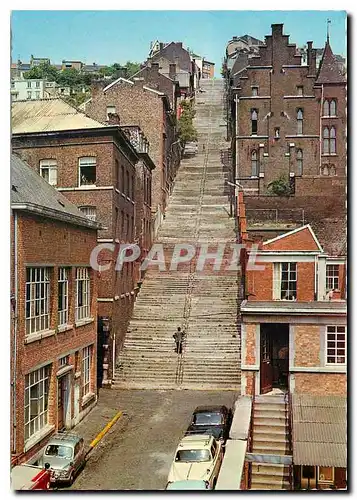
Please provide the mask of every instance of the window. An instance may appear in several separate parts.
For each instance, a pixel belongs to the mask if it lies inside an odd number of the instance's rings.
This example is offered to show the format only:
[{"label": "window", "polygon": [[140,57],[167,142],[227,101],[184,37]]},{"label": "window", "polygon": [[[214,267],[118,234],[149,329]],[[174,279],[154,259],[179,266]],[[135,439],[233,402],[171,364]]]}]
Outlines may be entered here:
[{"label": "window", "polygon": [[57,186],[57,161],[54,159],[46,159],[44,160],[40,160],[40,174],[50,185]]},{"label": "window", "polygon": [[315,466],[302,466],[302,477],[305,479],[314,479],[315,477]]},{"label": "window", "polygon": [[83,157],[79,159],[79,186],[86,185],[95,185],[96,181],[96,157]]},{"label": "window", "polygon": [[129,197],[130,191],[130,186],[129,173],[130,172],[126,171],[126,180],[125,193],[127,197]]},{"label": "window", "polygon": [[70,357],[71,356],[67,355],[63,357],[61,357],[58,361],[58,366],[61,367],[68,366],[69,364]]},{"label": "window", "polygon": [[107,106],[107,120],[109,120],[109,114],[116,114],[116,107],[114,106]]},{"label": "window", "polygon": [[134,200],[134,176],[132,176],[131,179],[131,193],[130,197],[133,202]]},{"label": "window", "polygon": [[25,441],[27,440],[33,435],[45,427],[48,421],[48,396],[50,372],[50,365],[48,365],[30,373],[25,376],[25,392],[24,415]]},{"label": "window", "polygon": [[50,293],[49,268],[26,268],[26,335],[46,330],[49,328],[49,301]]},{"label": "window", "polygon": [[298,149],[296,153],[297,165],[297,170],[296,174],[300,177],[303,173],[303,153],[302,149]]},{"label": "window", "polygon": [[29,91],[27,93],[27,99],[32,99],[32,93],[33,92]]},{"label": "window", "polygon": [[327,345],[326,356],[327,364],[346,364],[346,328],[343,326],[327,326]]},{"label": "window", "polygon": [[258,96],[258,86],[252,86],[252,96]]},{"label": "window", "polygon": [[339,265],[333,265],[329,264],[331,265],[326,265],[326,291],[336,290],[339,289]]},{"label": "window", "polygon": [[120,168],[121,170],[121,185],[120,190],[124,195],[125,193],[125,187],[124,183],[125,185],[124,172],[124,168],[122,164]]},{"label": "window", "polygon": [[251,164],[252,172],[251,176],[254,177],[258,176],[258,160],[257,151],[255,150],[253,150],[251,154]]},{"label": "window", "polygon": [[90,393],[91,373],[91,362],[92,346],[89,346],[83,349],[82,366],[82,371],[83,375],[82,379],[83,385],[83,396]]},{"label": "window", "polygon": [[40,99],[40,92],[38,91],[35,92],[35,97],[36,99]]},{"label": "window", "polygon": [[276,127],[274,130],[274,136],[276,139],[280,138],[280,128]]},{"label": "window", "polygon": [[296,263],[285,262],[283,263],[278,263],[274,265],[274,300],[296,300],[297,296],[297,270]]},{"label": "window", "polygon": [[90,284],[89,273],[87,268],[76,268],[76,312],[75,316],[77,321],[90,317]]},{"label": "window", "polygon": [[337,104],[335,99],[326,99],[324,100],[323,109],[323,116],[328,117],[334,117],[336,116],[336,112]]},{"label": "window", "polygon": [[297,112],[297,133],[298,135],[302,135],[303,133],[303,111],[300,107]]},{"label": "window", "polygon": [[302,86],[297,86],[297,95],[301,96],[303,95],[304,87]]},{"label": "window", "polygon": [[36,85],[36,88],[40,88],[40,82],[38,81],[34,82],[36,83],[35,87]]},{"label": "window", "polygon": [[332,154],[336,154],[336,128],[334,127],[324,127],[323,132],[323,154],[327,155]]},{"label": "window", "polygon": [[116,189],[119,190],[120,190],[120,177],[119,164],[118,160],[115,160],[115,175]]},{"label": "window", "polygon": [[31,88],[31,81],[27,81],[27,88]]},{"label": "window", "polygon": [[333,483],[334,481],[334,468],[332,467],[326,467],[318,466],[318,481],[320,482],[324,482]]},{"label": "window", "polygon": [[15,82],[13,81],[11,81],[11,87],[12,89],[15,88]]},{"label": "window", "polygon": [[256,109],[254,109],[251,112],[252,133],[252,135],[256,135],[257,133],[257,129],[258,113]]},{"label": "window", "polygon": [[126,214],[126,236],[125,241],[128,241],[129,239],[129,214]]},{"label": "window", "polygon": [[68,278],[68,269],[64,268],[59,268],[58,287],[58,325],[66,325],[68,322],[68,283],[69,285]]},{"label": "window", "polygon": [[97,214],[96,211],[96,207],[94,206],[81,206],[83,207],[79,207],[79,209],[89,220],[96,221]]},{"label": "window", "polygon": [[121,211],[121,230],[120,239],[123,240],[124,240],[124,230],[125,218],[124,213],[125,212]]}]

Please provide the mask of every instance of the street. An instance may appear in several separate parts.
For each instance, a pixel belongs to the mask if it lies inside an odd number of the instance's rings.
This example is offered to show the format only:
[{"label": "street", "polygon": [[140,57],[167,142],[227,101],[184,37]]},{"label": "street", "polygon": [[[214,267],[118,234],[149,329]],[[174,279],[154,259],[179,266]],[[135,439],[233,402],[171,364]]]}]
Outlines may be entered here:
[{"label": "street", "polygon": [[84,469],[79,475],[70,489],[77,490],[164,490],[170,466],[178,443],[190,422],[190,417],[196,406],[206,404],[223,404],[231,408],[238,394],[230,391],[142,390],[117,390],[101,389],[99,397],[99,402],[90,414],[76,427],[76,431],[83,436],[88,444],[118,411],[123,411],[123,415],[91,453]]}]

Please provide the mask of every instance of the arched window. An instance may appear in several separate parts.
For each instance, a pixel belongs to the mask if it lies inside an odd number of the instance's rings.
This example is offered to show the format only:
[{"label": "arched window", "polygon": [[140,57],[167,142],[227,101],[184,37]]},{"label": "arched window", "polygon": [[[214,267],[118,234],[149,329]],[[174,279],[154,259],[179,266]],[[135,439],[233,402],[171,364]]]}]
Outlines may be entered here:
[{"label": "arched window", "polygon": [[336,170],[334,165],[331,165],[330,170],[330,175],[332,176],[336,176]]},{"label": "arched window", "polygon": [[297,162],[297,170],[296,175],[301,176],[303,173],[303,153],[302,149],[298,149],[296,154]]},{"label": "arched window", "polygon": [[255,150],[253,150],[251,154],[251,172],[252,177],[257,177],[258,175],[258,158],[257,151]]},{"label": "arched window", "polygon": [[302,135],[303,133],[303,111],[302,109],[298,109],[297,114],[297,133],[298,135]]},{"label": "arched window", "polygon": [[329,128],[327,127],[326,126],[323,130],[323,153],[325,154],[329,154]]},{"label": "arched window", "polygon": [[330,154],[335,154],[336,152],[336,131],[335,127],[331,127],[330,130]]},{"label": "arched window", "polygon": [[323,116],[329,116],[330,114],[330,109],[329,102],[326,98],[324,101],[323,110]]},{"label": "arched window", "polygon": [[329,116],[336,116],[336,108],[337,108],[336,104],[336,100],[332,99],[330,102],[330,111]]},{"label": "arched window", "polygon": [[252,135],[253,135],[257,134],[257,129],[258,113],[256,109],[254,109],[251,111],[251,115],[252,131]]},{"label": "arched window", "polygon": [[322,174],[328,176],[329,174],[329,168],[327,164],[326,163],[323,167],[322,172]]}]

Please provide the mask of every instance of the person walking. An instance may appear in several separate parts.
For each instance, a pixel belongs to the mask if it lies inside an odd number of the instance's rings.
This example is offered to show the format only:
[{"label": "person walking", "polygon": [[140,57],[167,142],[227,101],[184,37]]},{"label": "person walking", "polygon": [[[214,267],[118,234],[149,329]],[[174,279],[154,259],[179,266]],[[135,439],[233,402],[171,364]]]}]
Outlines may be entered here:
[{"label": "person walking", "polygon": [[176,348],[175,350],[177,354],[182,354],[182,345],[185,335],[185,333],[180,329],[182,328],[178,327],[177,330],[173,336],[174,340],[175,340]]}]

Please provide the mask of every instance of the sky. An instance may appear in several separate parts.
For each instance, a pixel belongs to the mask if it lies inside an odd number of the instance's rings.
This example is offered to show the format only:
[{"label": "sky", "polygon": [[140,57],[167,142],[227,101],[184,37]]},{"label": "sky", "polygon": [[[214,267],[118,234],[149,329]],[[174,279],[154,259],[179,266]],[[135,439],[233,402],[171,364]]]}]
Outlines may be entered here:
[{"label": "sky", "polygon": [[150,41],[157,40],[165,42],[182,41],[184,45],[208,60],[216,63],[216,76],[218,76],[227,43],[232,37],[248,34],[263,40],[271,31],[271,24],[284,22],[284,33],[290,35],[290,42],[301,46],[311,39],[314,43],[314,47],[325,47],[327,19],[331,19],[330,30],[330,42],[334,53],[346,56],[346,11],[203,11],[84,11],[51,11],[39,10],[35,11],[13,10],[11,17],[12,47],[12,58],[14,62],[19,58],[24,62],[28,62],[32,53],[36,57],[49,57],[54,64],[59,64],[63,59],[80,60],[88,64],[94,63],[103,64],[124,63],[128,60],[142,62],[146,59],[150,48]]}]

